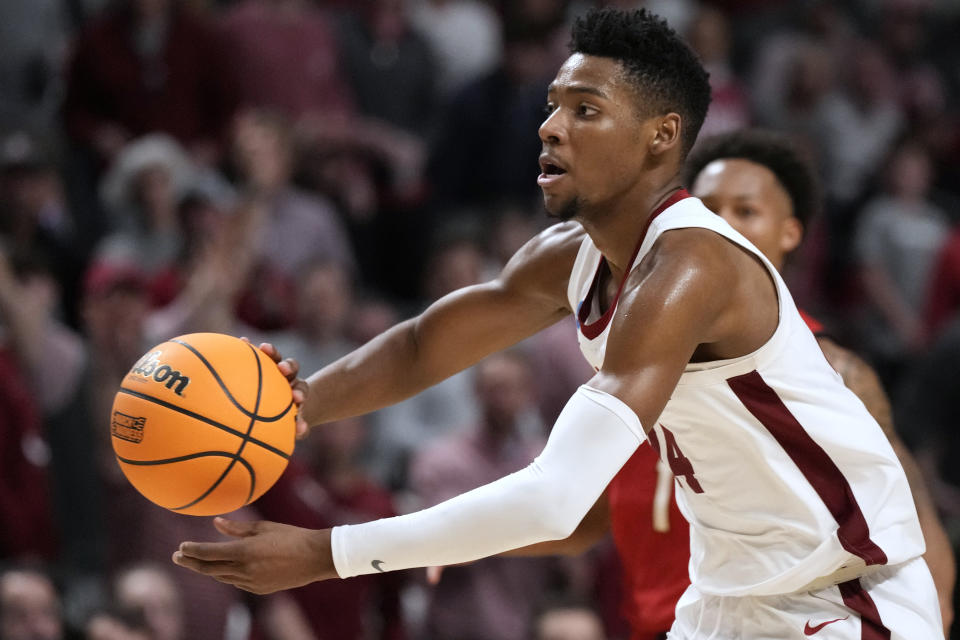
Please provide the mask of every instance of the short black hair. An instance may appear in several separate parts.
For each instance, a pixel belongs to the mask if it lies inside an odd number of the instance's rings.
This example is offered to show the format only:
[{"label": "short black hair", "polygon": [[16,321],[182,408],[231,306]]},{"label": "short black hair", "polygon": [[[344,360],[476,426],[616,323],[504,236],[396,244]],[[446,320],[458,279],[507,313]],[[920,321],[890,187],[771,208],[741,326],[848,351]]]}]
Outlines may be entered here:
[{"label": "short black hair", "polygon": [[610,58],[620,62],[644,99],[655,113],[677,112],[682,118],[682,139],[684,156],[692,148],[705,117],[711,100],[709,77],[695,53],[663,19],[643,9],[627,11],[605,8],[592,10],[574,21],[570,46],[571,53]]},{"label": "short black hair", "polygon": [[745,159],[770,169],[787,193],[792,203],[794,216],[802,223],[805,229],[810,221],[819,213],[821,199],[819,181],[808,155],[787,136],[770,131],[757,129],[744,129],[714,136],[702,142],[688,160],[686,168],[686,184],[691,186],[706,166],[714,161],[722,159]]}]

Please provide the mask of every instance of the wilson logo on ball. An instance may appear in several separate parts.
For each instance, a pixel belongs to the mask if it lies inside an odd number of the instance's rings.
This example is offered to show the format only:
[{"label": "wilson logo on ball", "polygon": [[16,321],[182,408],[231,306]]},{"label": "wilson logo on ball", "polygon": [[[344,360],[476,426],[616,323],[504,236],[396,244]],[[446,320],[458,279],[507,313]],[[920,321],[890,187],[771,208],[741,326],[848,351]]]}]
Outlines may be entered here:
[{"label": "wilson logo on ball", "polygon": [[153,380],[165,384],[166,388],[172,390],[178,395],[182,396],[184,391],[190,382],[190,378],[184,375],[178,370],[174,370],[170,366],[159,361],[160,351],[154,351],[145,355],[135,364],[130,373],[134,375]]}]

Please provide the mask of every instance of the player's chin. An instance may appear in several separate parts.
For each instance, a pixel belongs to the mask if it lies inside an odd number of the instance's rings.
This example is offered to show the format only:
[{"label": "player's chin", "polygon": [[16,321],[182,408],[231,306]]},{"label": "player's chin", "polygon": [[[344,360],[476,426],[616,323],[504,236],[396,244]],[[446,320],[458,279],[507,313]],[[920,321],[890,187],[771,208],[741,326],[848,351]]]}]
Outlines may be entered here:
[{"label": "player's chin", "polygon": [[570,197],[560,197],[553,194],[549,194],[544,192],[544,206],[547,216],[553,219],[564,221],[572,219],[577,213],[578,208],[575,206],[576,198]]},{"label": "player's chin", "polygon": [[565,219],[563,215],[567,208],[566,205],[567,198],[561,198],[554,194],[544,192],[543,197],[544,208],[548,217],[555,219]]}]

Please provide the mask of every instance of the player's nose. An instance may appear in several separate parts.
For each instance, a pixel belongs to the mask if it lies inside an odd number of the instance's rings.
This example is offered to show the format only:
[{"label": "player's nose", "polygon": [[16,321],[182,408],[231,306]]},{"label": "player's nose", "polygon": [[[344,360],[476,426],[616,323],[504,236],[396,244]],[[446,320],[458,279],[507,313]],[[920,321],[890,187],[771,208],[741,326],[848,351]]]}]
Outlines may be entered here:
[{"label": "player's nose", "polygon": [[540,126],[538,131],[541,141],[546,144],[563,144],[566,140],[566,129],[560,109],[556,109],[551,112]]}]

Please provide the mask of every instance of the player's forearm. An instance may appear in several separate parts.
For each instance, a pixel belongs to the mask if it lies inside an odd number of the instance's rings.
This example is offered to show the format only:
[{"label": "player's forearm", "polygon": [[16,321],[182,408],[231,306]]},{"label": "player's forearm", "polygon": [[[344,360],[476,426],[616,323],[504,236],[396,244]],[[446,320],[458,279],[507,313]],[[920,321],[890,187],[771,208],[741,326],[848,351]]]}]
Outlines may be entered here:
[{"label": "player's forearm", "polygon": [[310,426],[366,413],[391,405],[415,394],[431,384],[431,377],[418,372],[417,361],[418,350],[413,329],[415,320],[411,319],[395,326],[358,349],[308,377],[309,393],[300,413]]},{"label": "player's forearm", "polygon": [[474,364],[489,355],[512,345],[557,321],[566,314],[567,310],[512,292],[495,281],[460,290],[441,298],[420,315],[397,325],[350,354],[309,377],[309,390],[302,412],[304,419],[312,425],[373,411],[403,400]]},{"label": "player's forearm", "polygon": [[863,280],[866,292],[889,323],[903,333],[910,333],[919,323],[919,315],[906,301],[897,289],[888,275],[881,269],[877,267],[868,267],[863,270]]},{"label": "player's forearm", "polygon": [[620,468],[633,453],[644,437],[641,424],[630,408],[608,394],[582,386],[566,406],[553,429],[544,450],[532,464],[523,470],[423,511],[363,524],[334,528],[331,537],[331,548],[338,575],[348,577],[380,571],[463,563],[532,544],[569,537]]}]

